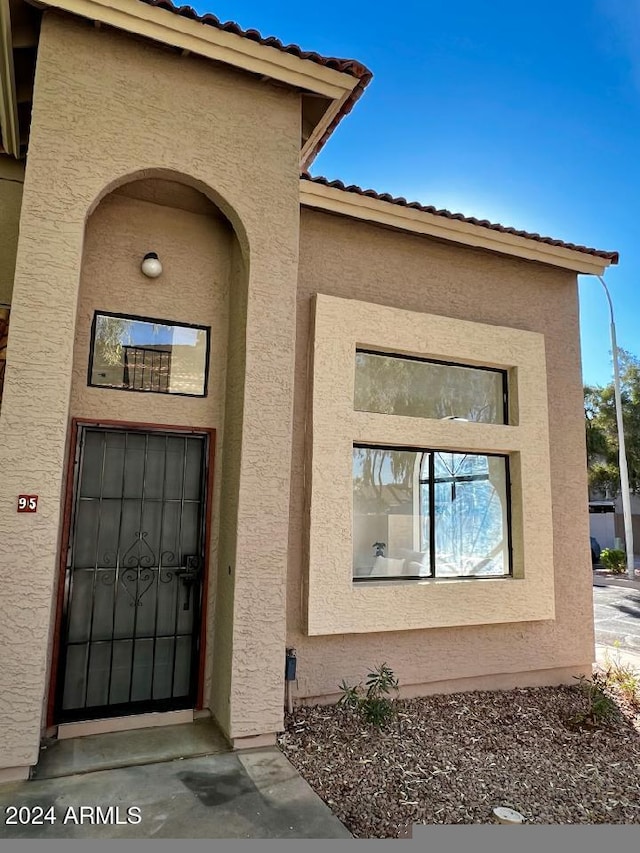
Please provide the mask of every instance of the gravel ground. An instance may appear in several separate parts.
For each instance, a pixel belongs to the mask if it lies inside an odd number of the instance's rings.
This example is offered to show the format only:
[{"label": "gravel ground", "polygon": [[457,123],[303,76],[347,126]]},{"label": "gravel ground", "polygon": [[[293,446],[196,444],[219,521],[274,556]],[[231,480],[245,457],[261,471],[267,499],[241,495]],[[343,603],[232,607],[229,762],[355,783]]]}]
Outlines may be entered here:
[{"label": "gravel ground", "polygon": [[493,822],[492,811],[495,806],[507,806],[520,812],[528,823],[640,823],[640,708],[621,701],[614,720],[605,726],[577,727],[568,721],[587,707],[583,691],[574,686],[466,693],[397,701],[397,717],[380,730],[365,723],[354,713],[333,705],[295,709],[279,742],[282,751],[356,838],[402,837],[412,824],[473,824]]}]

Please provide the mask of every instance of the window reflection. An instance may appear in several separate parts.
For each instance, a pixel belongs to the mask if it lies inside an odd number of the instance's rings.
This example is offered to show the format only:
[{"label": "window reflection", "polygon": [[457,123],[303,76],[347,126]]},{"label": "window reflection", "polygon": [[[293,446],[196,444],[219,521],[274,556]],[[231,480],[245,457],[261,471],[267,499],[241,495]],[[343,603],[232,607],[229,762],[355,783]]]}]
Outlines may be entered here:
[{"label": "window reflection", "polygon": [[506,423],[506,375],[504,371],[443,363],[399,356],[357,351],[355,363],[355,379],[354,408],[359,411],[424,418],[441,419],[447,417],[455,417],[477,422],[502,424]]},{"label": "window reflection", "polygon": [[508,507],[508,459],[504,456],[355,446],[353,450],[353,575],[355,580],[395,578],[502,576],[510,574]]},{"label": "window reflection", "polygon": [[94,321],[90,375],[90,384],[116,389],[199,396],[206,395],[206,378],[208,365],[209,331],[207,327],[168,323],[118,314],[96,313]]}]

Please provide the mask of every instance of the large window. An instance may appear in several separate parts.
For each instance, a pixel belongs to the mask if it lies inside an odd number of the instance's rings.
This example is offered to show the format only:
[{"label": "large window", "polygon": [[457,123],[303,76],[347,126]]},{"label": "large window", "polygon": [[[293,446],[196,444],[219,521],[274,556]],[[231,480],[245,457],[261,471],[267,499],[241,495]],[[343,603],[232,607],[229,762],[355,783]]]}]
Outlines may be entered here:
[{"label": "large window", "polygon": [[[315,300],[311,398],[308,416],[309,450],[305,478],[309,484],[308,581],[306,585],[306,633],[316,636],[523,622],[555,618],[552,504],[547,377],[544,334],[319,294]],[[384,364],[379,376],[372,378],[375,364]]]},{"label": "large window", "polygon": [[433,419],[458,418],[477,422],[507,424],[507,376],[505,371],[490,368],[466,366],[403,356],[356,350],[354,408],[359,411]]},{"label": "large window", "polygon": [[508,457],[499,455],[364,446],[356,445],[353,450],[353,576],[355,581],[445,577],[500,577],[511,573],[509,515],[509,472]]},{"label": "large window", "polygon": [[94,319],[88,384],[115,389],[195,396],[206,396],[209,355],[209,327],[182,324],[118,314],[96,313]]}]

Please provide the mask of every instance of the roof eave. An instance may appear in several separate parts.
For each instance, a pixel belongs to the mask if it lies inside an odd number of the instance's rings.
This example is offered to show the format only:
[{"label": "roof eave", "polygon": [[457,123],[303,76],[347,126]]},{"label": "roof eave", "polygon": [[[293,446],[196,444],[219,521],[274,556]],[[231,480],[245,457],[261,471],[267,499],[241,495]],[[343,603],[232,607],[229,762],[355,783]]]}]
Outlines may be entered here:
[{"label": "roof eave", "polygon": [[334,101],[317,125],[314,131],[302,146],[300,164],[301,172],[307,171],[322,148],[339,124],[351,111],[371,80],[373,75],[369,73],[356,80],[354,87],[339,100]]},{"label": "roof eave", "polygon": [[[322,96],[329,100],[329,106],[310,135],[303,143],[301,154],[301,169],[307,168],[336,125],[352,107],[363,88],[363,80],[353,75],[260,43],[248,38],[210,26],[159,7],[129,0],[30,0],[37,7],[56,9],[179,49],[185,52],[211,59],[286,85]],[[364,84],[371,78],[369,73]]]},{"label": "roof eave", "polygon": [[616,260],[541,242],[528,238],[493,230],[489,228],[407,207],[302,179],[300,183],[300,204],[304,206],[388,227],[432,237],[463,245],[563,268],[581,274],[601,274]]}]

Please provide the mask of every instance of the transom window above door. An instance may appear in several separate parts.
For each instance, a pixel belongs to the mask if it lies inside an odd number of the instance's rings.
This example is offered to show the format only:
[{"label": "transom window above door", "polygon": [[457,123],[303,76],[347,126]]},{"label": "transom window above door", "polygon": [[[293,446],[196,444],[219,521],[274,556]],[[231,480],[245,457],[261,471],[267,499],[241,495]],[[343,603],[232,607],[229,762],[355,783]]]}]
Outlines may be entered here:
[{"label": "transom window above door", "polygon": [[89,385],[112,389],[192,396],[206,396],[210,343],[210,327],[186,324],[122,314],[95,312],[92,329],[89,374]]}]

